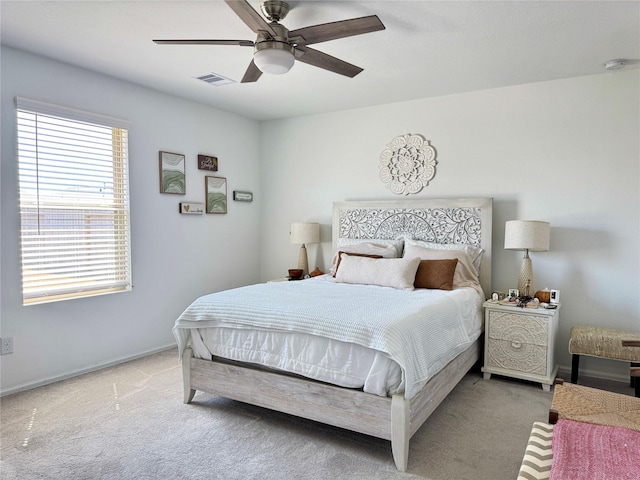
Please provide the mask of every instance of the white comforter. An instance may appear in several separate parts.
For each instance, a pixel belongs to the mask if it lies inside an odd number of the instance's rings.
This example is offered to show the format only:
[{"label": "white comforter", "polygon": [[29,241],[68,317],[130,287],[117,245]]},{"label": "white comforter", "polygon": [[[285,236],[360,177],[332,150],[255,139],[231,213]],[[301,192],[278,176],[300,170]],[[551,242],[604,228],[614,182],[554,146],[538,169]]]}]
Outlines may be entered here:
[{"label": "white comforter", "polygon": [[326,275],[298,282],[274,282],[233,289],[203,296],[193,302],[177,320],[173,329],[181,353],[191,342],[191,330],[212,327],[221,327],[288,332],[295,331],[345,342],[349,342],[381,352],[400,366],[403,375],[399,391],[405,391],[405,398],[412,398],[432,376],[471,344],[480,335],[482,323],[481,306],[483,297],[471,287],[448,291],[420,289],[413,291],[399,290],[387,287],[336,283],[332,277]]}]

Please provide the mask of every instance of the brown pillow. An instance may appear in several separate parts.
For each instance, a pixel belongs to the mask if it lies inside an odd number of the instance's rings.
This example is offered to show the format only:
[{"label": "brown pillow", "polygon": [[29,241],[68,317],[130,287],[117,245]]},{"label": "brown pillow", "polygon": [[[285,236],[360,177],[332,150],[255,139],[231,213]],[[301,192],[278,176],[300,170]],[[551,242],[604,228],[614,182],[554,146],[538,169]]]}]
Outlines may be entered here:
[{"label": "brown pillow", "polygon": [[366,257],[379,259],[384,257],[381,255],[373,254],[355,253],[345,252],[339,251],[337,257],[335,272],[333,276],[335,277],[339,267],[341,260],[341,256],[343,253],[350,256]]},{"label": "brown pillow", "polygon": [[430,260],[421,260],[417,270],[414,285],[415,288],[422,288],[448,290],[453,290],[453,279],[458,261],[457,257],[452,259]]},{"label": "brown pillow", "polygon": [[432,249],[416,246],[409,244],[405,246],[404,257],[418,257],[424,260],[437,260],[458,258],[458,263],[454,274],[453,287],[455,289],[465,287],[471,287],[480,291],[481,289],[478,279],[478,272],[473,265],[469,256],[463,251]]}]

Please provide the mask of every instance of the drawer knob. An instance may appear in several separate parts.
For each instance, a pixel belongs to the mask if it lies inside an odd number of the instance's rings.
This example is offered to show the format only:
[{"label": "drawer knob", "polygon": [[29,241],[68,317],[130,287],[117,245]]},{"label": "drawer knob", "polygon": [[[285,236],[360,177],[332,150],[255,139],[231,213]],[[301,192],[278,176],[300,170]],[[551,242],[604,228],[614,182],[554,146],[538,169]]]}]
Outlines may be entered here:
[{"label": "drawer knob", "polygon": [[521,348],[522,345],[521,342],[517,341],[512,341],[512,343],[511,344],[514,349],[518,349]]}]

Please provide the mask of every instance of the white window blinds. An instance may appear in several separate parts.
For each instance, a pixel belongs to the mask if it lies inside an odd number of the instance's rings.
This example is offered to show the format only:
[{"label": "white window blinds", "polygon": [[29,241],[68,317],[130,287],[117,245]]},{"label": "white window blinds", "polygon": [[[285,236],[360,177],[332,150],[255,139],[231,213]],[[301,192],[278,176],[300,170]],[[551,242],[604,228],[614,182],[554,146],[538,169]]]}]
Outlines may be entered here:
[{"label": "white window blinds", "polygon": [[21,231],[21,255],[23,304],[27,305],[131,290],[129,193],[128,195],[128,122],[121,120],[17,97],[17,115],[18,158]]}]

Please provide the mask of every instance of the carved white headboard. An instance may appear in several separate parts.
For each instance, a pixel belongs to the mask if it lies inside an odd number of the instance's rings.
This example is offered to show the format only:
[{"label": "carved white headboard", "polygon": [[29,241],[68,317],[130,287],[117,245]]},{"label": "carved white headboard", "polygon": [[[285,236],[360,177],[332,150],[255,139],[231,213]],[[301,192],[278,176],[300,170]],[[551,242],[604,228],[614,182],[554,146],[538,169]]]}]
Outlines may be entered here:
[{"label": "carved white headboard", "polygon": [[338,238],[375,239],[395,239],[401,236],[405,236],[418,240],[444,244],[468,244],[482,248],[485,252],[482,259],[480,274],[480,282],[486,296],[491,294],[492,202],[492,198],[452,198],[450,199],[435,199],[335,202],[333,208],[333,226],[332,231],[333,249],[335,253]]}]

